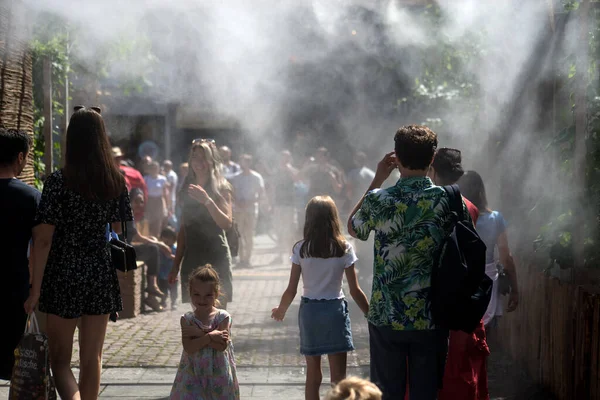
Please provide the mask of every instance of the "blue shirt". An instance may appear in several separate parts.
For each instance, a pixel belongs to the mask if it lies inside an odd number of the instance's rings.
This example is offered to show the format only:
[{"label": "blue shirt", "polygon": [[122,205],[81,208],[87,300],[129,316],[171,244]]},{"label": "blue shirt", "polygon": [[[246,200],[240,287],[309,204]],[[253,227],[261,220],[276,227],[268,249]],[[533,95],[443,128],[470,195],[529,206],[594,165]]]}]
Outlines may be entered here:
[{"label": "blue shirt", "polygon": [[477,232],[487,247],[486,256],[486,263],[491,263],[498,260],[496,253],[498,239],[500,235],[506,231],[507,224],[502,214],[498,211],[486,212],[488,211],[481,211],[477,221],[476,228]]},{"label": "blue shirt", "polygon": [[[173,265],[173,259],[172,259],[164,254],[165,253],[160,252],[160,265],[159,274],[158,278],[160,279],[167,280],[170,272]],[[176,253],[176,244],[174,244],[171,248],[172,255]]]}]

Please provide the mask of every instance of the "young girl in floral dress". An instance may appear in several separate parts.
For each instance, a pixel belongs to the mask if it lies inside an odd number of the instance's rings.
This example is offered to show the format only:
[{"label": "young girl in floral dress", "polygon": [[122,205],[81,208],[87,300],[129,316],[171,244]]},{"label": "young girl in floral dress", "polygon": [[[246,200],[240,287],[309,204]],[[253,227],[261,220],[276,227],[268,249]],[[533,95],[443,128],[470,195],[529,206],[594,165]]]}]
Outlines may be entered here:
[{"label": "young girl in floral dress", "polygon": [[171,399],[192,400],[238,400],[240,397],[232,342],[230,338],[231,318],[228,312],[217,308],[220,284],[218,273],[209,265],[195,269],[191,274],[189,280],[189,292],[192,305],[194,310],[185,314],[181,318],[181,323],[183,351],[180,363],[170,396]]}]

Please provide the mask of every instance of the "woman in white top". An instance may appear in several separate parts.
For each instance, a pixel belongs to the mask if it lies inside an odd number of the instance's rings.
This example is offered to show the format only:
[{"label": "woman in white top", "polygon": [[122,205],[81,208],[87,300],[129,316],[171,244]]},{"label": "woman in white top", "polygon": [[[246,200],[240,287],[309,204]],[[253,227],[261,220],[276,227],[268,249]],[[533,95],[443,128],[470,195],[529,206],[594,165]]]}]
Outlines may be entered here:
[{"label": "woman in white top", "polygon": [[307,367],[306,386],[306,399],[319,399],[319,389],[322,381],[321,356],[326,354],[329,360],[332,385],[344,379],[346,375],[347,352],[354,350],[348,307],[341,287],[344,273],[350,288],[350,294],[365,315],[368,311],[368,301],[358,282],[354,266],[357,259],[352,247],[345,239],[341,232],[338,211],[332,198],[328,196],[316,196],[309,201],[306,209],[304,231],[304,239],[294,245],[291,258],[292,266],[289,284],[281,299],[279,306],[272,310],[272,318],[279,321],[283,320],[287,311],[295,296],[301,275],[303,282],[303,293],[299,311],[300,351],[306,358]]},{"label": "woman in white top", "polygon": [[168,181],[166,177],[159,174],[160,170],[160,166],[158,162],[152,162],[149,167],[149,174],[144,177],[148,190],[148,196],[146,208],[146,216],[149,226],[149,236],[159,237],[168,211],[171,209],[171,202],[169,192]]}]

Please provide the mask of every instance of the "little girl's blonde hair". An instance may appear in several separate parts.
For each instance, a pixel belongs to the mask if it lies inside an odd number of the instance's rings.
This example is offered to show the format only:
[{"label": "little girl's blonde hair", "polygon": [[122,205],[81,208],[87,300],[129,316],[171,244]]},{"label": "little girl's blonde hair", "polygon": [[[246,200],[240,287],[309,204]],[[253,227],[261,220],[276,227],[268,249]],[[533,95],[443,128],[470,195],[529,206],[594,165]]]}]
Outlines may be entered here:
[{"label": "little girl's blonde hair", "polygon": [[382,392],[375,384],[367,380],[356,377],[349,377],[339,382],[335,387],[331,389],[327,395],[326,400],[382,400]]},{"label": "little girl's blonde hair", "polygon": [[220,306],[220,301],[217,299],[222,296],[222,292],[220,290],[220,279],[218,274],[211,264],[207,264],[197,268],[189,275],[188,288],[191,298],[192,292],[192,283],[195,281],[210,283],[214,284],[215,296],[215,304],[217,307]]}]

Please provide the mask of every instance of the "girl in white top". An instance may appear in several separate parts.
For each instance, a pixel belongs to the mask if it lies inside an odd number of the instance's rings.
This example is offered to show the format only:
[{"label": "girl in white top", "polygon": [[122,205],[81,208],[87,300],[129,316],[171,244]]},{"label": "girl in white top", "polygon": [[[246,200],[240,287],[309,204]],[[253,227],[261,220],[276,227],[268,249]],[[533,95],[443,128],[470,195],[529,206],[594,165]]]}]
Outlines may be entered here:
[{"label": "girl in white top", "polygon": [[354,350],[348,307],[342,288],[343,275],[346,275],[351,295],[365,315],[368,311],[368,301],[358,282],[354,266],[357,259],[352,247],[345,239],[341,232],[339,217],[334,201],[328,196],[317,196],[310,200],[307,206],[304,230],[304,239],[294,245],[291,258],[292,264],[289,284],[281,299],[279,306],[272,310],[272,318],[279,321],[283,319],[296,294],[300,276],[303,281],[303,294],[299,310],[300,352],[305,356],[307,365],[306,388],[306,400],[319,399],[319,389],[322,381],[321,356],[328,355],[331,377],[331,384],[335,384],[346,377],[347,352]]}]

